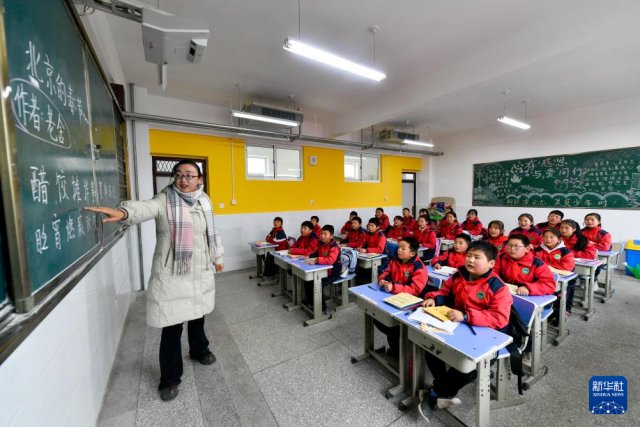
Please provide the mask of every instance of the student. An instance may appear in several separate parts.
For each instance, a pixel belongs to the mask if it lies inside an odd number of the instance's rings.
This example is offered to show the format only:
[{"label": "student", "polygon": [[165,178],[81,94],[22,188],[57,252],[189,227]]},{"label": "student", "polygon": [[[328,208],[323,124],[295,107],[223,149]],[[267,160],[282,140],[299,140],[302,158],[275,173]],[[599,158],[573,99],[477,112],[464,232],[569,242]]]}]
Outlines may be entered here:
[{"label": "student", "polygon": [[316,251],[318,247],[318,239],[315,234],[312,233],[313,224],[309,221],[302,222],[300,231],[301,235],[289,250],[289,254],[293,255],[297,255],[308,256]]},{"label": "student", "polygon": [[536,296],[553,294],[556,288],[556,284],[552,273],[547,264],[540,259],[534,256],[529,239],[525,235],[519,234],[514,234],[509,236],[507,244],[507,251],[499,255],[495,264],[494,271],[504,282],[518,286],[516,294],[525,296],[527,295]]},{"label": "student", "polygon": [[403,219],[403,224],[409,232],[413,229],[415,225],[415,221],[411,214],[411,213],[410,209],[405,207],[402,211]]},{"label": "student", "polygon": [[383,254],[386,244],[386,237],[383,232],[379,230],[379,222],[378,218],[374,217],[369,219],[367,226],[367,232],[363,246],[359,250],[360,252],[365,253],[370,253]]},{"label": "student", "polygon": [[498,253],[506,251],[506,242],[508,239],[508,237],[504,235],[504,223],[498,220],[494,220],[489,223],[488,230],[488,234],[486,240],[490,243],[494,245],[498,251]]},{"label": "student", "polygon": [[319,238],[322,228],[319,223],[319,217],[314,215],[315,216],[311,216],[310,221],[313,225],[312,229],[312,233],[318,238]]},{"label": "student", "polygon": [[573,220],[568,219],[562,221],[559,229],[565,245],[572,251],[575,258],[581,258],[593,260],[597,259],[597,251],[594,245],[583,235],[577,222]]},{"label": "student", "polygon": [[[469,325],[490,327],[497,330],[506,331],[509,320],[512,297],[508,289],[492,270],[495,262],[497,252],[494,246],[485,241],[477,241],[470,244],[464,265],[450,278],[444,283],[441,289],[426,294],[423,306],[447,305],[453,309],[448,314],[449,320],[468,323]],[[455,396],[461,388],[475,380],[477,374],[475,370],[465,374],[452,367],[447,368],[446,363],[437,357],[426,353],[426,363],[434,377],[433,386],[426,394],[427,404],[433,409],[442,409],[461,404],[461,400]]]},{"label": "student", "polygon": [[476,209],[470,209],[467,213],[465,221],[461,225],[463,231],[467,231],[470,234],[474,236],[478,236],[482,234],[483,226],[481,222],[477,217],[478,213]]},{"label": "student", "polygon": [[379,229],[384,232],[388,231],[387,230],[390,226],[390,222],[389,217],[385,214],[383,209],[382,207],[378,207],[375,211],[375,216],[379,221]]},{"label": "student", "polygon": [[584,221],[585,228],[582,229],[582,234],[591,242],[592,242],[596,249],[600,251],[610,251],[611,249],[612,238],[610,233],[602,229],[601,224],[601,216],[597,213],[590,213],[585,216]]},{"label": "student", "polygon": [[424,216],[429,219],[428,223],[429,227],[432,227],[432,224],[429,218],[428,211],[426,208],[422,208],[418,211],[418,215],[416,219],[414,224],[414,228],[412,230],[412,234],[415,236],[419,228],[418,221],[419,216]]},{"label": "student", "polygon": [[361,223],[362,221],[360,217],[356,216],[351,221],[351,228],[347,235],[346,243],[341,244],[341,246],[347,246],[359,250],[363,246],[366,239],[366,231],[362,228]]},{"label": "student", "polygon": [[434,257],[437,241],[436,234],[430,226],[431,222],[427,216],[421,215],[417,221],[418,229],[414,232],[414,236],[418,241],[420,246],[427,248],[421,258],[424,261],[432,259]]},{"label": "student", "polygon": [[541,236],[541,232],[533,225],[534,221],[532,215],[527,213],[522,213],[518,218],[519,227],[512,230],[509,234],[510,237],[513,234],[521,234],[527,237],[530,243],[533,247],[538,246],[541,242],[542,238]]},{"label": "student", "polygon": [[355,211],[351,211],[349,215],[349,220],[345,222],[340,231],[341,235],[346,235],[349,231],[351,228],[351,222],[353,218],[358,216],[358,213]]},{"label": "student", "polygon": [[[549,228],[544,232],[542,244],[534,250],[534,255],[541,259],[551,267],[556,269],[568,271],[573,271],[575,266],[575,260],[572,252],[565,245],[561,238],[560,232],[554,228]],[[567,287],[566,305],[563,309],[568,317],[570,316],[572,308],[577,278],[568,282]],[[554,312],[550,322],[557,326],[559,312],[559,298],[554,304]],[[556,291],[556,295],[560,294]]]},{"label": "student", "polygon": [[[273,227],[272,229],[265,239],[269,243],[279,245],[274,249],[277,251],[289,249],[289,246],[286,234],[283,228],[283,221],[281,217],[275,217],[273,221]],[[277,267],[274,261],[273,255],[266,253],[263,276],[267,277],[274,276],[277,272]]]},{"label": "student", "polygon": [[443,266],[448,266],[454,268],[458,268],[464,265],[468,248],[471,242],[471,238],[467,234],[461,233],[455,236],[453,248],[441,253],[438,257],[431,259],[431,264],[435,269],[439,269]]},{"label": "student", "polygon": [[387,238],[398,240],[404,237],[407,237],[411,235],[403,224],[403,220],[402,216],[398,215],[394,217],[393,227],[389,230],[387,234]]},{"label": "student", "polygon": [[[322,278],[322,287],[324,288],[339,278],[342,269],[342,265],[340,255],[340,248],[334,239],[334,228],[330,225],[325,225],[322,228],[317,249],[311,256],[316,258],[309,261],[311,264],[332,265],[332,269],[328,270],[327,277]],[[312,281],[305,281],[304,286],[305,298],[303,303],[310,307],[313,307],[314,289],[314,285]],[[327,310],[326,303],[322,297],[322,315],[328,315]]]},{"label": "student", "polygon": [[444,222],[441,221],[438,227],[437,231],[437,235],[443,239],[451,240],[461,233],[462,233],[462,229],[460,225],[457,220],[457,214],[453,211],[449,211],[445,217]]},{"label": "student", "polygon": [[[378,281],[380,285],[387,292],[395,294],[404,292],[415,296],[419,296],[425,288],[427,282],[428,276],[425,266],[417,256],[417,251],[419,247],[418,241],[413,237],[403,237],[398,244],[398,249],[396,253],[392,255],[388,265],[384,271],[379,275]],[[400,331],[398,326],[392,327],[388,327],[374,319],[374,323],[381,332],[387,335],[387,339],[389,346],[388,354],[394,357],[399,356],[399,341]]]},{"label": "student", "polygon": [[552,228],[558,229],[559,226],[564,217],[564,213],[559,210],[552,210],[549,214],[546,222],[540,223],[536,225],[540,233],[544,233],[547,229]]}]

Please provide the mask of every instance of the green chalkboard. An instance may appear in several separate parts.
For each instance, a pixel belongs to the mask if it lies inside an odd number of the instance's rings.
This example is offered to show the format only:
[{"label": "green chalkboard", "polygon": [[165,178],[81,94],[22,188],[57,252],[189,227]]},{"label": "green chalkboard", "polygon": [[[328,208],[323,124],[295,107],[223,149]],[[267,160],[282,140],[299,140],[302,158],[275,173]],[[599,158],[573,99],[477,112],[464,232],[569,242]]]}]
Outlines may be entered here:
[{"label": "green chalkboard", "polygon": [[498,206],[584,208],[640,209],[640,146],[621,149],[549,156],[479,164],[474,164],[473,185],[473,204],[477,206]]}]

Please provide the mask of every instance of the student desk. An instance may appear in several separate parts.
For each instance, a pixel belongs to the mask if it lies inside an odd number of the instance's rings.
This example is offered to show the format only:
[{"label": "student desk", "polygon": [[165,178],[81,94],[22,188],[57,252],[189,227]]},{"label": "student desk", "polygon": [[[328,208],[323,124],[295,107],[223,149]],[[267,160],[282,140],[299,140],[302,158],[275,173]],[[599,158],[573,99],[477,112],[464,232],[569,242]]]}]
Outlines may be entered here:
[{"label": "student desk", "polygon": [[451,276],[444,273],[438,272],[436,272],[433,266],[429,265],[426,266],[429,278],[433,280],[432,281],[436,287],[440,288],[442,287],[442,283],[449,279]]},{"label": "student desk", "polygon": [[553,344],[557,346],[568,336],[570,331],[566,327],[566,318],[564,314],[566,308],[567,290],[568,282],[578,277],[578,273],[574,273],[567,275],[553,274],[557,276],[556,283],[556,292],[560,292],[559,310],[558,317],[558,331],[557,335],[554,339]]},{"label": "student desk", "polygon": [[256,254],[256,274],[248,276],[251,279],[258,278],[262,278],[263,264],[263,258],[270,252],[274,251],[278,245],[274,244],[266,243],[253,242],[249,242],[250,247],[252,252]]},{"label": "student desk", "polygon": [[378,283],[378,268],[381,264],[383,259],[387,256],[383,254],[365,254],[358,252],[358,258],[357,265],[365,269],[371,269],[371,283]]},{"label": "student desk", "polygon": [[406,336],[406,330],[400,329],[399,368],[395,368],[381,355],[374,349],[374,319],[389,327],[400,326],[400,322],[393,315],[400,314],[410,311],[398,309],[382,300],[393,295],[384,291],[379,285],[374,283],[367,285],[363,285],[350,288],[349,292],[355,297],[356,303],[365,313],[364,322],[364,350],[363,354],[351,358],[352,364],[371,357],[399,379],[399,384],[386,392],[385,397],[390,398],[398,395],[409,389],[408,359],[409,355]]},{"label": "student desk", "polygon": [[441,253],[453,247],[454,243],[454,240],[451,240],[439,238],[440,240],[440,253]]},{"label": "student desk", "polygon": [[292,300],[292,304],[285,304],[284,307],[287,308],[290,306],[294,306],[297,296],[295,286],[288,290],[288,272],[291,271],[291,265],[288,261],[292,260],[287,254],[281,253],[279,251],[275,251],[271,253],[274,257],[274,262],[279,268],[279,272],[280,292],[277,293],[275,292],[270,295],[273,297],[284,295],[288,296]]},{"label": "student desk", "polygon": [[602,265],[602,261],[598,260],[591,260],[580,258],[575,258],[575,271],[578,275],[587,277],[583,305],[586,311],[584,315],[584,320],[588,320],[595,313],[594,300],[594,293],[597,286],[595,279],[595,272],[598,266]]},{"label": "student desk", "polygon": [[422,331],[418,323],[410,321],[404,313],[397,313],[393,316],[407,329],[408,340],[413,344],[413,384],[411,397],[402,402],[407,408],[418,403],[416,397],[419,389],[424,388],[423,384],[426,365],[424,359],[424,351],[428,352],[442,360],[450,366],[464,373],[477,370],[476,389],[476,426],[490,426],[490,362],[496,356],[498,351],[512,342],[512,337],[490,328],[477,326],[473,327],[477,335],[474,335],[466,324],[462,324],[457,327],[452,335],[427,332]]},{"label": "student desk", "polygon": [[617,264],[617,259],[620,251],[598,251],[597,254],[598,258],[602,263],[602,265],[606,265],[607,269],[605,270],[604,293],[595,293],[595,297],[599,299],[603,303],[610,299],[615,291],[611,285],[611,270],[610,266],[612,259],[615,259]]},{"label": "student desk", "polygon": [[[296,298],[293,306],[287,306],[289,310],[300,307],[311,312],[313,318],[302,323],[306,326],[312,325],[322,321],[330,319],[333,316],[329,315],[323,316],[322,311],[322,300],[323,296],[322,285],[322,278],[327,277],[329,271],[333,265],[308,264],[301,258],[296,259],[291,259],[287,261],[290,265],[294,276],[294,291]],[[302,296],[304,292],[303,287],[305,281],[313,281],[313,311],[309,310],[302,302]]]}]

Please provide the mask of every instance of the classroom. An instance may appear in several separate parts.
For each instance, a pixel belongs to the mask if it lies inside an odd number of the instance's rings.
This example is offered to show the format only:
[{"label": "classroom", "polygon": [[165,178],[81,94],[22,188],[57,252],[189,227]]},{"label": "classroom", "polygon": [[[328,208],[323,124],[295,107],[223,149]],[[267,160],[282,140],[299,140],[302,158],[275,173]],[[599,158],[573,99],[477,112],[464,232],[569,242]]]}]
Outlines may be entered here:
[{"label": "classroom", "polygon": [[[0,27],[0,78],[2,82],[2,148],[0,158],[0,426],[227,426],[600,425],[640,425],[639,391],[640,309],[640,240],[640,46],[640,3],[632,0],[525,0],[437,1],[183,0],[3,0]],[[279,252],[268,236],[279,216],[288,249],[314,215],[339,240],[349,243],[350,212],[357,212],[365,236],[379,207],[392,223],[405,207],[414,219],[426,208],[435,226],[450,206],[461,224],[475,208],[486,240],[490,221],[503,221],[506,236],[527,212],[540,226],[555,209],[584,229],[588,214],[597,213],[613,244],[587,261],[578,255],[575,270],[553,276],[556,294],[507,297],[529,310],[527,342],[517,352],[527,355],[522,396],[506,346],[512,337],[501,327],[474,324],[469,309],[450,338],[409,319],[417,305],[393,309],[384,301],[387,264],[405,262],[386,236],[382,254],[357,254],[357,268],[351,273],[336,248],[345,279],[324,288],[321,279],[337,272]],[[182,245],[189,251],[187,272],[203,261],[208,278],[196,317],[203,319],[204,354],[190,354],[192,322],[177,340],[181,381],[170,396],[159,391],[166,326],[177,310],[158,309],[156,285],[166,279]],[[477,378],[442,401],[425,358],[435,357],[461,371],[477,371]],[[439,293],[471,267],[462,263],[453,277],[419,259],[426,249],[420,240],[414,268],[429,275],[421,299],[429,284]],[[304,43],[339,57],[334,67],[295,54]],[[178,190],[192,192],[201,183],[208,198],[193,205]],[[563,300],[576,279],[575,311],[566,314]],[[185,224],[179,215],[202,206],[203,220]],[[623,390],[608,400],[595,390],[608,382]],[[381,326],[400,329],[399,355]],[[457,243],[438,234],[436,254]],[[478,357],[465,353],[464,340],[480,353]],[[418,236],[412,224],[403,236]],[[201,246],[212,256],[196,257]],[[318,228],[316,243],[327,244]]]}]

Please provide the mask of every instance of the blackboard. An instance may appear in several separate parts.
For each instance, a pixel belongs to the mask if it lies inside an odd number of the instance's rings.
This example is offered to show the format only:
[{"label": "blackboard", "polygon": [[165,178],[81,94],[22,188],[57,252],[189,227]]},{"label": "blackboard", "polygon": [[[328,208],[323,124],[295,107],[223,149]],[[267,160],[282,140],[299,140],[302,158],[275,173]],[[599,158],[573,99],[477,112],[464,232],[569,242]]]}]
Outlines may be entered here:
[{"label": "blackboard", "polygon": [[41,1],[5,0],[5,25],[15,140],[16,160],[15,173],[20,181],[20,197],[15,208],[21,215],[27,256],[21,262],[26,264],[31,291],[35,292],[64,272],[68,273],[83,258],[99,249],[102,230],[95,214],[85,211],[83,207],[101,204],[112,206],[119,202],[115,141],[114,105],[109,92],[64,0]]},{"label": "blackboard", "polygon": [[630,148],[521,159],[491,163],[474,164],[473,185],[473,206],[504,206],[535,207],[640,209],[640,146]]}]

